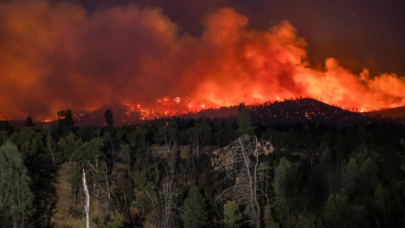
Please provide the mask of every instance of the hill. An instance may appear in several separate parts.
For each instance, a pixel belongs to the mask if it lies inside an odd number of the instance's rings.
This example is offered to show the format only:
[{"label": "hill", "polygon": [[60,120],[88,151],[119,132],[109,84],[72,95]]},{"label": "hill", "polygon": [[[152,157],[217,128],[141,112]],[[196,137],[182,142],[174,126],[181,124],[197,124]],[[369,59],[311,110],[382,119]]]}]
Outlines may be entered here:
[{"label": "hill", "polygon": [[369,112],[369,114],[378,116],[378,115],[382,117],[401,118],[405,118],[405,106],[401,106],[401,107],[392,108],[388,108],[379,110],[377,110]]},{"label": "hill", "polygon": [[[361,121],[365,122],[380,121],[382,118],[372,113],[360,113],[347,111],[335,106],[329,105],[314,99],[306,98],[305,99],[287,100],[279,102],[269,103],[258,105],[248,106],[252,114],[252,122],[256,125],[270,125],[275,123],[284,124],[307,124],[310,122],[317,125],[323,124],[340,127],[351,126]],[[76,126],[97,125],[104,125],[105,121],[104,116],[105,109],[111,109],[114,115],[115,126],[133,124],[137,124],[145,122],[154,118],[143,119],[142,110],[126,104],[117,104],[102,107],[93,111],[83,113],[76,116]],[[165,115],[158,116],[156,111],[155,118],[169,117],[176,116],[182,118],[192,118],[197,119],[201,117],[209,118],[214,121],[214,124],[229,123],[236,122],[237,106],[225,107],[206,109],[199,112],[189,112],[181,111]]]},{"label": "hill", "polygon": [[[405,116],[405,107],[385,109],[364,113],[352,112],[319,101],[314,99],[304,98],[305,99],[288,100],[258,105],[248,106],[252,114],[252,122],[256,125],[269,125],[277,123],[282,124],[306,124],[311,123],[316,125],[323,124],[340,127],[351,126],[360,122],[380,122],[386,120],[403,123]],[[105,125],[105,119],[104,114],[107,109],[112,110],[114,117],[114,125],[117,126],[140,124],[153,120],[163,118],[170,118],[175,116],[186,119],[190,118],[197,119],[201,117],[209,118],[213,121],[215,125],[221,125],[222,123],[231,124],[236,122],[236,118],[238,106],[224,107],[207,109],[196,112],[189,112],[182,104],[165,102],[167,103],[160,103],[152,107],[141,109],[139,105],[123,104],[106,105],[91,111],[74,114],[75,126],[79,127],[91,125],[100,126]],[[23,121],[14,120],[9,123],[18,129],[23,125]],[[43,127],[50,123],[37,122],[38,126]],[[164,110],[174,110],[170,112]],[[51,123],[58,124],[55,121]]]}]

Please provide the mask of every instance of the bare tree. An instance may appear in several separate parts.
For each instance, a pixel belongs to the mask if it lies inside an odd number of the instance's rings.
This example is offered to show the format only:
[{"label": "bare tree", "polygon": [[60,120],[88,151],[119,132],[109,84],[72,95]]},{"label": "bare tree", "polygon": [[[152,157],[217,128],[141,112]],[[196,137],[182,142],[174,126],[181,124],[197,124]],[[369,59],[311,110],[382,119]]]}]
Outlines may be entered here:
[{"label": "bare tree", "polygon": [[186,130],[187,135],[191,145],[191,153],[192,151],[190,158],[191,158],[193,170],[192,175],[195,180],[196,180],[198,171],[199,169],[198,162],[201,154],[201,150],[209,143],[210,139],[211,128],[204,120],[202,123],[195,126]]},{"label": "bare tree", "polygon": [[153,206],[154,224],[159,228],[168,228],[175,227],[176,223],[176,214],[174,210],[175,208],[176,210],[175,203],[177,197],[176,188],[174,181],[174,176],[167,176],[162,182],[162,186],[160,191],[152,193],[146,192],[151,201]]},{"label": "bare tree", "polygon": [[225,180],[234,182],[231,187],[223,191],[217,198],[217,200],[223,198],[225,194],[230,195],[239,203],[247,205],[249,212],[251,225],[260,228],[261,206],[260,208],[259,199],[260,192],[258,189],[258,183],[259,179],[258,174],[259,169],[258,168],[259,162],[261,155],[267,155],[273,152],[274,148],[270,142],[260,141],[255,137],[251,138],[248,134],[239,138],[226,147],[213,153],[218,156],[213,159],[215,170],[226,172]]},{"label": "bare tree", "polygon": [[83,168],[83,175],[82,179],[84,192],[85,196],[85,201],[84,208],[85,216],[86,228],[90,228],[89,220],[89,216],[90,200],[89,193],[86,180],[85,174],[85,170]]},{"label": "bare tree", "polygon": [[174,176],[176,172],[177,158],[177,154],[179,149],[180,143],[180,132],[179,132],[177,124],[173,121],[161,121],[158,128],[159,132],[158,135],[161,141],[163,141],[166,147],[168,155],[169,166],[170,170],[170,176]]}]

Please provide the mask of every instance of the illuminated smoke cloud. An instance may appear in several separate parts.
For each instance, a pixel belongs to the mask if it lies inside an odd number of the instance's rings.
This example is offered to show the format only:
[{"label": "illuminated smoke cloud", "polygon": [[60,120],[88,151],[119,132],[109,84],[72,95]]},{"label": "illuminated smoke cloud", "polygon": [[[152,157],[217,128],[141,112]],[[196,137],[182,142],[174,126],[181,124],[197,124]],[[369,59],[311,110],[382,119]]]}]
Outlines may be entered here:
[{"label": "illuminated smoke cloud", "polygon": [[190,104],[194,107],[213,107],[243,103],[253,104],[293,97],[318,97],[337,105],[369,110],[389,106],[404,105],[405,79],[393,74],[384,74],[373,78],[366,69],[359,75],[354,75],[344,68],[333,58],[326,60],[325,69],[312,69],[307,61],[306,44],[305,40],[296,36],[296,29],[287,20],[266,31],[257,31],[249,28],[248,19],[231,8],[221,9],[206,17],[201,37],[196,37],[181,33],[176,25],[157,8],[140,9],[134,5],[97,10],[90,14],[79,5],[67,2],[52,4],[46,1],[12,1],[0,3],[0,114],[13,119],[24,118],[29,114],[38,119],[54,118],[58,109],[84,110],[119,102],[148,104],[164,97],[190,97]]}]

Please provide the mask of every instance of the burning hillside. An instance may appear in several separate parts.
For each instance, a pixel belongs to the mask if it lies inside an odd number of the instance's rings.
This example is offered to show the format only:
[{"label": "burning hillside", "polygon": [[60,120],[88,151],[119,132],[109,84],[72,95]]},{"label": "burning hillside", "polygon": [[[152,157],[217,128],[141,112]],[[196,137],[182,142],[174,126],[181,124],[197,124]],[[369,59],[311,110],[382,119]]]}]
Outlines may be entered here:
[{"label": "burning hillside", "polygon": [[0,3],[1,24],[0,63],[0,113],[12,119],[22,119],[29,115],[36,119],[55,119],[55,113],[61,109],[88,110],[114,103],[127,103],[136,110],[139,101],[141,116],[146,117],[170,115],[179,110],[167,110],[164,105],[144,109],[163,97],[169,97],[170,102],[178,102],[185,105],[175,106],[188,111],[198,111],[204,108],[236,105],[242,102],[250,105],[296,97],[322,97],[325,101],[344,107],[354,107],[364,111],[386,107],[405,105],[405,79],[393,73],[371,75],[367,69],[358,75],[352,73],[333,58],[326,59],[324,67],[312,67],[307,58],[306,41],[297,35],[297,31],[287,20],[263,31],[249,28],[248,18],[231,8],[224,8],[207,15],[200,36],[193,36],[181,31],[173,21],[156,8],[141,9],[134,5],[99,9],[90,14],[80,5],[69,2],[50,3],[44,0],[34,1],[8,1]]}]

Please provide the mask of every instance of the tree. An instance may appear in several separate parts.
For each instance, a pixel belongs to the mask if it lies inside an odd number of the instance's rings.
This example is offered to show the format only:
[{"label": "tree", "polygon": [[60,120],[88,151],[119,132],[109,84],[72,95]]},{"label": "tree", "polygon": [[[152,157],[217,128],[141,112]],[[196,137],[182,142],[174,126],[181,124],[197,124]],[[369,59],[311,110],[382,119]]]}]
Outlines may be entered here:
[{"label": "tree", "polygon": [[338,194],[332,194],[328,199],[327,203],[324,210],[323,215],[324,219],[326,223],[327,227],[334,227],[338,228],[345,227],[347,224],[350,217],[350,206],[348,202],[348,200],[346,196],[342,196]]},{"label": "tree", "polygon": [[111,213],[109,221],[107,223],[107,228],[120,228],[124,226],[123,221],[123,215],[116,211],[116,210]]},{"label": "tree", "polygon": [[198,159],[200,155],[201,151],[201,149],[209,143],[211,138],[211,128],[204,120],[204,122],[188,129],[187,128],[187,132],[193,150]]},{"label": "tree", "polygon": [[24,159],[32,157],[42,148],[43,144],[43,137],[41,133],[34,130],[33,128],[29,127],[23,127],[20,132],[17,132],[13,134],[10,138],[11,141],[18,145],[19,149],[23,153]]},{"label": "tree", "polygon": [[243,217],[241,213],[237,212],[239,211],[239,204],[235,201],[227,201],[224,205],[224,223],[227,227],[232,228],[233,228],[237,227],[239,222],[241,221]]},{"label": "tree", "polygon": [[63,111],[58,111],[57,116],[58,114],[58,119],[59,129],[62,135],[66,135],[73,130],[74,124],[72,113],[72,111],[70,110],[61,110]]},{"label": "tree", "polygon": [[147,192],[148,196],[152,202],[153,208],[152,214],[153,218],[153,222],[157,228],[169,228],[176,227],[176,214],[174,210],[176,206],[176,201],[177,197],[176,186],[174,182],[174,176],[166,176],[161,183],[161,189],[152,193]]},{"label": "tree", "polygon": [[192,155],[193,175],[196,180],[196,176],[197,178],[199,167],[199,162],[198,162],[200,157],[201,151],[211,140],[211,128],[204,120],[202,123],[188,129],[186,131],[188,135],[192,150]]},{"label": "tree", "polygon": [[57,144],[50,134],[47,135],[45,142],[46,140],[46,144],[47,150],[52,159],[53,166],[55,166],[61,162],[62,160],[62,156],[61,151],[57,149]]},{"label": "tree", "polygon": [[7,132],[7,135],[11,135],[14,131],[14,129],[10,124],[7,118],[8,117],[4,117],[0,119],[0,130],[3,130]]},{"label": "tree", "polygon": [[83,185],[84,192],[85,196],[84,209],[85,216],[86,228],[90,228],[89,222],[90,206],[90,200],[88,188],[86,179],[85,174],[85,170],[83,169],[82,181]]},{"label": "tree", "polygon": [[0,145],[4,145],[2,144],[7,140],[8,136],[8,135],[7,131],[3,130],[0,130]]},{"label": "tree", "polygon": [[108,109],[105,112],[104,116],[106,121],[106,125],[110,127],[112,127],[114,122],[113,115],[112,111]]},{"label": "tree", "polygon": [[34,127],[35,126],[35,122],[34,124],[33,120],[29,115],[26,119],[25,123],[24,121],[24,126],[27,127]]},{"label": "tree", "polygon": [[373,205],[376,211],[383,214],[384,219],[385,223],[385,227],[388,227],[387,212],[388,214],[390,210],[388,201],[389,197],[389,194],[387,190],[380,185],[382,184],[378,184],[377,188],[375,189],[374,196],[374,205]]},{"label": "tree", "polygon": [[0,221],[4,227],[27,227],[28,223],[33,212],[33,201],[34,197],[29,187],[31,181],[27,173],[22,154],[18,150],[16,146],[9,142],[7,142],[2,146],[0,148],[0,197],[1,201],[0,206]]},{"label": "tree", "polygon": [[298,171],[296,167],[292,164],[284,157],[280,160],[279,164],[275,169],[274,174],[274,178],[273,187],[276,198],[276,202],[278,206],[279,206],[284,217],[283,221],[290,221],[292,216],[292,211],[297,200],[299,191],[299,180]]},{"label": "tree", "polygon": [[[258,172],[258,167],[261,155],[267,155],[273,152],[274,149],[270,142],[258,141],[256,137],[251,138],[248,134],[231,143],[229,146],[213,153],[218,157],[213,159],[214,169],[220,171],[225,171],[226,175],[225,180],[234,181],[234,184],[229,188],[223,191],[216,199],[223,198],[223,194],[230,194],[239,203],[247,205],[247,210],[252,226],[260,227],[261,207],[259,201],[259,196],[263,193],[259,191],[259,182],[262,172]],[[262,167],[262,169],[266,169],[268,167]]]},{"label": "tree", "polygon": [[327,200],[330,194],[332,194],[334,191],[336,184],[335,177],[334,179],[335,169],[334,164],[331,156],[330,151],[327,147],[322,155],[320,162],[320,167],[319,165],[321,176],[321,182],[320,187],[322,188],[320,192],[322,195],[323,202]]},{"label": "tree", "polygon": [[361,200],[362,200],[363,204],[367,205],[371,205],[373,192],[375,190],[378,183],[378,168],[373,159],[369,158],[368,157],[364,163],[363,161],[363,163],[360,170],[359,185],[358,187]]},{"label": "tree", "polygon": [[166,147],[168,156],[169,170],[169,175],[174,176],[176,172],[178,156],[180,143],[181,141],[181,133],[178,128],[178,124],[175,121],[161,120],[158,126],[158,132],[156,136],[156,140],[160,143],[162,143],[163,142]]},{"label": "tree", "polygon": [[264,226],[265,224],[264,228],[279,228],[279,225],[275,220],[272,214],[271,207],[270,205],[266,205],[264,209],[263,214]]},{"label": "tree", "polygon": [[330,224],[334,227],[343,227],[344,224],[348,217],[348,204],[347,197],[339,195],[339,194],[336,195],[332,194],[328,199],[323,215],[326,222]]},{"label": "tree", "polygon": [[237,120],[240,134],[245,135],[245,134],[250,135],[254,135],[254,129],[251,122],[251,114],[250,112],[243,103],[241,103],[238,108],[237,116]]},{"label": "tree", "polygon": [[184,223],[184,227],[187,228],[198,228],[206,226],[206,225],[208,218],[206,206],[204,197],[200,194],[199,189],[195,186],[193,186],[190,190],[190,191],[184,203],[183,210],[183,214],[182,212],[181,217]]},{"label": "tree", "polygon": [[346,194],[349,198],[353,196],[353,195],[357,189],[356,188],[360,174],[359,170],[358,169],[357,162],[355,158],[351,158],[348,164],[344,167],[343,172],[343,177],[342,181],[343,183],[343,187],[342,192]]}]

